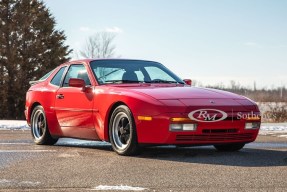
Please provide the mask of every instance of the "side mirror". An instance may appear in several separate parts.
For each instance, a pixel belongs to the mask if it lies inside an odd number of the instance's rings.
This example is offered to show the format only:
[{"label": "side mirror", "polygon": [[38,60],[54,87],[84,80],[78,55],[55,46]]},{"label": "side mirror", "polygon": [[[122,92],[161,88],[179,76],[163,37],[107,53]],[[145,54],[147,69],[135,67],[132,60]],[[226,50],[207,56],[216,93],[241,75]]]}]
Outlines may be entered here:
[{"label": "side mirror", "polygon": [[85,81],[82,79],[74,78],[70,78],[69,81],[69,86],[72,87],[84,88],[85,86]]},{"label": "side mirror", "polygon": [[190,79],[183,79],[183,80],[186,84],[191,86],[192,84],[192,80]]}]

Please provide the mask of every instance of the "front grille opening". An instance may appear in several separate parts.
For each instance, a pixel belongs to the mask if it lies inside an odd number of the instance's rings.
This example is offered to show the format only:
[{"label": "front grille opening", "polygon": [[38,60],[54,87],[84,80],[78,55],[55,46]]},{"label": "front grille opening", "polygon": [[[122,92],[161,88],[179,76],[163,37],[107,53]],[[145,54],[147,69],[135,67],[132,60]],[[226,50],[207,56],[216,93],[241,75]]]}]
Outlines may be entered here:
[{"label": "front grille opening", "polygon": [[233,141],[249,141],[254,139],[255,135],[252,133],[246,133],[242,134],[234,133],[231,133],[227,134],[211,134],[193,135],[177,135],[176,137],[176,141],[187,142],[187,141],[202,142],[212,142]]},{"label": "front grille opening", "polygon": [[204,129],[203,128],[202,133],[206,134],[215,133],[237,133],[238,131],[238,129]]}]

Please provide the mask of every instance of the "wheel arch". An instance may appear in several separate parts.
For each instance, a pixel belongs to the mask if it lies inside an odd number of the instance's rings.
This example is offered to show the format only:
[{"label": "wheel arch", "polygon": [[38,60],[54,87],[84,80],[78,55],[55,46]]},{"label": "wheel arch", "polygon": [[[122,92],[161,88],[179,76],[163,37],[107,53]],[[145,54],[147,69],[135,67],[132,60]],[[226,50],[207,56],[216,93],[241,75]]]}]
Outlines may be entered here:
[{"label": "wheel arch", "polygon": [[118,106],[123,105],[127,106],[129,109],[129,107],[125,102],[121,101],[116,101],[118,102],[113,103],[108,110],[107,114],[109,115],[106,117],[105,124],[105,139],[104,137],[105,141],[106,141],[110,142],[109,133],[109,129],[110,119],[114,110],[118,107]]},{"label": "wheel arch", "polygon": [[31,105],[28,115],[28,119],[26,120],[29,120],[29,124],[31,120],[30,121],[32,113],[35,107],[40,106],[38,105],[42,106],[40,102],[36,101]]}]

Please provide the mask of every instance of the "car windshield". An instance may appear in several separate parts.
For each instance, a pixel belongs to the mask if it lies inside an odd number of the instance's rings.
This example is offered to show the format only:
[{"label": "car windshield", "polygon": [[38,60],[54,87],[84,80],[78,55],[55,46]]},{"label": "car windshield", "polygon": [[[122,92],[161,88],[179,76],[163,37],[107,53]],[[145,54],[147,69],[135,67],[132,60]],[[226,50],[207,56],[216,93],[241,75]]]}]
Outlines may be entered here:
[{"label": "car windshield", "polygon": [[180,84],[185,84],[182,80],[161,64],[156,62],[136,60],[96,60],[91,62],[91,67],[96,78],[99,84],[112,84],[135,83],[159,83]]}]

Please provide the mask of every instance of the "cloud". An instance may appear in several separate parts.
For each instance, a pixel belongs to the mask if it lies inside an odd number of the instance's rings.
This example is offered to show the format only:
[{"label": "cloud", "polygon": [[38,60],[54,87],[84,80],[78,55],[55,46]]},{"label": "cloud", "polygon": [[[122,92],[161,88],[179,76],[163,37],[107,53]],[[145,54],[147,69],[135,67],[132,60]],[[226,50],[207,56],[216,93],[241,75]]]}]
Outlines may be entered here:
[{"label": "cloud", "polygon": [[123,33],[123,30],[121,28],[117,27],[110,27],[105,29],[106,32],[115,33]]}]

